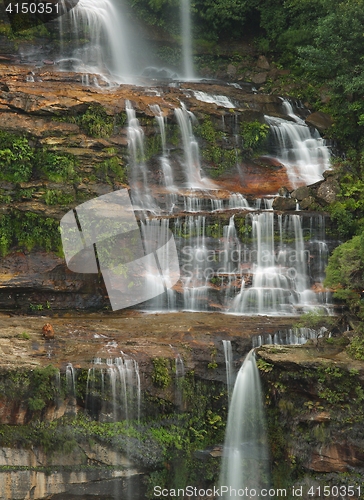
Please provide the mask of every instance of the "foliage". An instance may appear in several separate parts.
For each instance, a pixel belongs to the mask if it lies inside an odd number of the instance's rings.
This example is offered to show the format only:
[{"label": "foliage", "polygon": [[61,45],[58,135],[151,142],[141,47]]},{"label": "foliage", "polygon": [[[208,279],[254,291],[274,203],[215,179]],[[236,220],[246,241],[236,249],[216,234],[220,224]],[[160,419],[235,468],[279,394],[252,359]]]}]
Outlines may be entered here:
[{"label": "foliage", "polygon": [[87,110],[81,117],[77,117],[77,122],[85,132],[88,135],[92,137],[108,137],[113,134],[114,126],[114,118],[108,115],[102,105],[95,103],[96,104],[91,104]]},{"label": "foliage", "polygon": [[171,377],[169,372],[168,363],[167,359],[159,357],[153,359],[153,372],[152,377],[153,383],[157,386],[161,388],[165,388],[169,386],[171,382]]},{"label": "foliage", "polygon": [[12,182],[26,182],[31,178],[32,172],[32,162],[34,157],[34,153],[28,141],[25,137],[18,136],[5,131],[0,131],[0,179]]},{"label": "foliage", "polygon": [[114,157],[109,158],[98,164],[94,167],[99,171],[103,173],[106,182],[111,182],[110,177],[120,182],[126,182],[126,171],[121,161],[117,156],[112,156]]},{"label": "foliage", "polygon": [[202,123],[194,127],[195,134],[203,139],[206,143],[202,149],[202,157],[209,163],[209,167],[212,167],[209,173],[213,178],[217,177],[235,166],[239,160],[239,151],[226,147],[224,143],[225,135],[223,132],[216,130],[210,116],[205,116]]},{"label": "foliage", "polygon": [[3,256],[7,254],[11,248],[25,249],[29,251],[35,248],[41,248],[47,251],[53,251],[61,253],[61,242],[59,228],[59,222],[54,219],[43,217],[31,212],[14,211],[9,214],[0,215],[0,254]]},{"label": "foliage", "polygon": [[334,297],[344,301],[350,308],[354,312],[361,318],[364,319],[364,305],[362,298],[364,287],[364,232],[362,234],[354,237],[350,240],[342,244],[335,249],[330,257],[328,265],[326,269],[326,278],[324,284],[334,290]]},{"label": "foliage", "polygon": [[297,322],[292,326],[295,328],[308,328],[314,330],[318,330],[324,327],[328,329],[332,328],[336,322],[336,319],[331,316],[328,316],[325,312],[320,309],[317,309],[303,314]]},{"label": "foliage", "polygon": [[252,122],[242,122],[240,126],[240,130],[243,141],[243,146],[245,154],[252,155],[253,153],[257,153],[261,151],[267,138],[269,131],[269,127],[266,123],[261,123],[256,120]]},{"label": "foliage", "polygon": [[44,195],[44,200],[47,205],[56,205],[67,206],[73,202],[75,201],[75,196],[71,193],[67,193],[61,190],[53,189],[47,189]]},{"label": "foliage", "polygon": [[75,168],[78,163],[77,159],[73,155],[67,154],[62,154],[46,149],[39,149],[35,155],[35,164],[40,173],[44,174],[47,179],[54,182],[71,181],[75,174]]}]

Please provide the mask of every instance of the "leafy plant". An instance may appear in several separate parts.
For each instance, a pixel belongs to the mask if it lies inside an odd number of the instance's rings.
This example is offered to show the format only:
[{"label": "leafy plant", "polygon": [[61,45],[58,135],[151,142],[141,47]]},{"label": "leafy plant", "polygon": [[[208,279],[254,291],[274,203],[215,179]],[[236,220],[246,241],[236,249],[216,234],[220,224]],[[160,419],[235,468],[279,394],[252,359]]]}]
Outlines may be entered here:
[{"label": "leafy plant", "polygon": [[34,158],[34,154],[33,150],[29,145],[28,140],[24,137],[15,135],[5,131],[0,131],[0,179],[12,182],[26,182],[31,178],[32,172],[32,162]]},{"label": "leafy plant", "polygon": [[80,117],[77,117],[77,122],[82,128],[86,134],[92,137],[108,137],[113,134],[114,126],[114,118],[106,113],[106,111],[103,106],[97,103],[95,103],[90,105],[86,112]]},{"label": "leafy plant", "polygon": [[252,122],[242,122],[240,126],[240,131],[243,141],[243,147],[246,153],[250,155],[257,152],[261,150],[267,138],[269,131],[269,127],[266,123],[261,123],[256,120]]}]

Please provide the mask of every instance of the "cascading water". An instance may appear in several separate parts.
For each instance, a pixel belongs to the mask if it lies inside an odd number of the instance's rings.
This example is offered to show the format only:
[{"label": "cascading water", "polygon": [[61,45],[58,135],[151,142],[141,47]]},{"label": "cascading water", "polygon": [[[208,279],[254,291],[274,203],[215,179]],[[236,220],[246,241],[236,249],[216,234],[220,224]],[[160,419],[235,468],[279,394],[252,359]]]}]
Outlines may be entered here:
[{"label": "cascading water", "polygon": [[180,129],[184,153],[184,160],[183,164],[186,181],[185,187],[190,188],[213,188],[214,184],[206,178],[201,178],[201,167],[198,143],[193,133],[192,126],[192,122],[195,118],[193,114],[187,110],[186,106],[182,103],[181,108],[175,108],[175,115]]},{"label": "cascading water", "polygon": [[163,172],[165,187],[170,192],[174,192],[176,189],[174,185],[173,174],[172,168],[170,163],[166,145],[166,130],[165,119],[159,105],[151,105],[150,107],[156,118],[160,133],[162,146],[162,154],[160,158],[161,166]]},{"label": "cascading water", "polygon": [[233,362],[233,357],[231,341],[229,340],[222,340],[224,352],[225,361],[226,369],[226,378],[228,394],[228,400],[229,404],[230,404],[232,393],[234,383]]},{"label": "cascading water", "polygon": [[272,335],[273,334],[263,334],[252,337],[252,347],[255,348],[265,344],[270,345],[274,344],[279,345],[286,345],[305,344],[309,340],[315,340],[323,336],[326,330],[327,329],[323,328],[318,331],[308,328],[294,328],[276,332]]},{"label": "cascading water", "polygon": [[136,419],[140,419],[141,399],[140,379],[138,363],[133,359],[123,354],[122,356],[111,359],[102,360],[101,358],[96,358],[88,371],[88,375],[86,389],[86,411],[94,418],[115,421]]},{"label": "cascading water", "polygon": [[263,404],[259,374],[253,349],[247,356],[237,376],[229,409],[227,426],[224,444],[219,486],[222,490],[220,498],[227,499],[243,496],[246,498],[255,497],[261,489],[269,487],[270,482],[269,475],[270,466]]},{"label": "cascading water", "polygon": [[156,211],[157,208],[154,200],[151,194],[148,181],[148,170],[145,163],[144,136],[144,132],[139,123],[134,109],[129,101],[126,101],[126,110],[128,121],[127,133],[131,175],[129,180],[131,191],[131,195],[134,207],[143,210],[147,210]]},{"label": "cascading water", "polygon": [[[121,13],[121,9],[115,7],[112,0],[80,0],[77,5],[64,16],[59,17],[61,36],[61,53],[63,58],[69,58],[68,49],[66,45],[66,37],[70,37],[68,45],[72,47],[72,57],[74,61],[76,70],[85,72],[100,73],[110,72],[114,75],[124,80],[130,78],[133,73],[130,57],[130,41],[127,34],[127,24]],[[83,37],[89,38],[88,43],[84,43]]]},{"label": "cascading water", "polygon": [[[295,314],[298,307],[309,310],[319,306],[319,299],[310,288],[308,272],[308,265],[310,257],[309,251],[305,249],[300,215],[287,215],[284,220],[280,214],[277,219],[279,230],[279,243],[275,240],[275,214],[271,212],[260,213],[251,214],[252,224],[253,249],[250,255],[254,260],[251,270],[252,278],[252,286],[243,285],[239,294],[235,297],[230,311],[253,315],[258,314]],[[294,245],[288,243],[290,238],[294,240]]]},{"label": "cascading water", "polygon": [[185,79],[193,79],[194,75],[193,67],[192,54],[192,42],[191,19],[191,7],[190,0],[180,0],[181,23],[182,39],[182,45],[183,67],[183,75]]},{"label": "cascading water", "polygon": [[270,131],[272,140],[272,151],[275,157],[286,167],[289,180],[293,188],[297,187],[302,184],[309,185],[323,179],[322,175],[324,171],[330,168],[330,153],[318,131],[307,126],[301,118],[294,114],[292,107],[288,101],[283,101],[283,109],[293,121],[285,120],[281,118],[269,116],[265,116],[265,120],[270,127]]}]

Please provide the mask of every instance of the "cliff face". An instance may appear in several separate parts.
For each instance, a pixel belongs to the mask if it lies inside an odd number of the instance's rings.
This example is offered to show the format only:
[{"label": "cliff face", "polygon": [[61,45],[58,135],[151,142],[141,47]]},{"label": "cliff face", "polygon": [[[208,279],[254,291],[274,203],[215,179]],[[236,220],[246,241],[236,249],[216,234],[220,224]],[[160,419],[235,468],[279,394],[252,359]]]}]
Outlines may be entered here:
[{"label": "cliff face", "polygon": [[264,382],[269,433],[272,452],[274,474],[276,483],[285,486],[294,483],[298,486],[302,486],[306,492],[313,484],[315,492],[317,487],[346,485],[358,486],[363,473],[364,463],[363,418],[364,372],[363,363],[348,358],[342,345],[344,339],[327,339],[326,343],[321,341],[318,346],[308,346],[272,347],[266,346],[257,350],[258,364]]}]

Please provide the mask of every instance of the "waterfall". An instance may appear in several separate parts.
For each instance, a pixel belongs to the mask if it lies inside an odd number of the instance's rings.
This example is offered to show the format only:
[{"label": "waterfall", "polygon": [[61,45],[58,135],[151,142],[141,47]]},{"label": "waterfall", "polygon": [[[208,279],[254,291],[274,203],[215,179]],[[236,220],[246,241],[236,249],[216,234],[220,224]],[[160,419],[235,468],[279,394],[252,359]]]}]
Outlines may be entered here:
[{"label": "waterfall", "polygon": [[196,119],[192,112],[188,111],[184,104],[182,103],[180,108],[175,108],[175,114],[180,130],[184,153],[184,160],[183,164],[186,181],[186,188],[215,188],[214,184],[206,178],[202,179],[201,174],[200,156],[198,143],[193,133],[192,126],[192,121],[196,120]]},{"label": "waterfall", "polygon": [[86,398],[85,402],[86,410],[92,417],[98,419],[101,417],[113,421],[140,419],[141,401],[141,393],[139,369],[138,363],[133,359],[123,353],[122,356],[103,360],[99,358],[94,359],[91,367],[89,367],[86,388]]},{"label": "waterfall", "polygon": [[293,328],[279,331],[273,334],[265,334],[257,335],[252,337],[252,348],[260,347],[262,345],[270,345],[274,344],[279,345],[288,345],[305,344],[309,340],[314,340],[321,337],[327,329],[324,327],[318,331],[309,328],[305,328]]},{"label": "waterfall", "polygon": [[191,9],[190,0],[181,0],[180,7],[181,18],[182,44],[183,68],[183,75],[185,79],[192,79],[194,75],[192,57],[192,42],[191,19]]},{"label": "waterfall", "polygon": [[[283,222],[282,216],[278,216],[278,222],[280,238],[279,243],[275,241],[275,233],[274,229],[275,217],[274,212],[267,212],[251,214],[253,243],[254,247],[250,255],[254,260],[250,269],[252,276],[252,285],[248,287],[246,282],[232,304],[231,311],[246,314],[294,314],[297,305],[307,310],[314,308],[318,304],[318,300],[314,292],[309,287],[308,264],[310,257],[309,251],[305,249],[300,215],[288,215]],[[293,237],[294,247],[285,242]]]},{"label": "waterfall", "polygon": [[226,369],[226,380],[227,384],[228,396],[229,406],[230,404],[234,379],[233,368],[233,356],[231,342],[230,340],[222,340],[224,352],[225,361]]},{"label": "waterfall", "polygon": [[235,106],[226,96],[222,95],[212,95],[202,91],[194,91],[194,95],[197,100],[199,100],[203,102],[216,104],[218,106],[224,107],[226,108],[233,109],[236,107]]},{"label": "waterfall", "polygon": [[175,372],[176,376],[175,380],[176,392],[176,405],[180,408],[184,407],[183,406],[183,382],[185,375],[185,369],[183,360],[179,353],[178,352],[175,358]]},{"label": "waterfall", "polygon": [[156,211],[157,209],[155,202],[150,192],[148,181],[148,170],[145,161],[144,132],[137,119],[135,111],[128,99],[126,102],[126,111],[128,120],[127,135],[130,163],[130,180],[131,196],[135,210],[137,209]]},{"label": "waterfall", "polygon": [[[265,421],[259,373],[256,364],[253,349],[247,356],[237,376],[229,409],[227,426],[223,451],[223,456],[219,484],[221,491],[220,497],[227,499],[243,496],[246,498],[255,497],[260,490],[269,486],[269,459]],[[243,495],[246,488],[248,488],[248,494]]]},{"label": "waterfall", "polygon": [[66,367],[66,377],[67,391],[70,396],[75,398],[76,396],[76,378],[75,369],[74,369],[72,364],[68,363]]},{"label": "waterfall", "polygon": [[[65,29],[68,33],[67,18],[70,25],[70,45],[72,49],[72,56],[75,61],[77,71],[87,71],[93,73],[103,73],[108,70],[116,76],[123,79],[130,77],[132,73],[132,66],[130,58],[130,42],[127,32],[127,22],[123,17],[120,10],[114,6],[112,0],[80,0],[76,6],[66,16],[60,16],[61,48],[62,57],[68,58],[65,40],[66,36]],[[85,44],[83,38],[89,38],[89,42]]]},{"label": "waterfall", "polygon": [[303,120],[293,113],[292,107],[288,101],[283,101],[283,108],[286,113],[293,121],[289,121],[284,119],[270,116],[265,116],[265,120],[270,127],[270,132],[273,144],[272,147],[274,156],[286,167],[289,180],[293,188],[297,187],[302,184],[309,185],[323,179],[322,175],[324,171],[330,168],[330,153],[318,131],[307,126]]},{"label": "waterfall", "polygon": [[168,154],[166,146],[166,132],[165,119],[159,105],[150,105],[150,107],[155,116],[157,122],[161,137],[162,149],[162,154],[160,158],[161,167],[163,172],[165,186],[167,190],[171,192],[176,190],[173,179],[173,173]]}]

